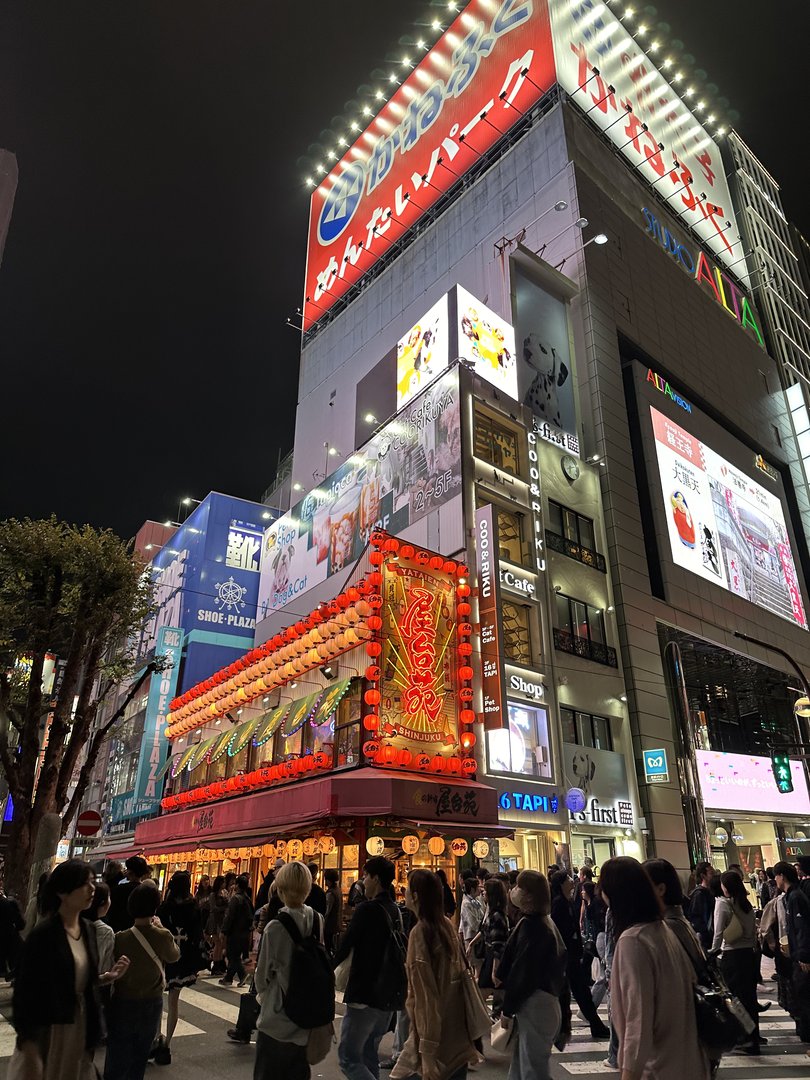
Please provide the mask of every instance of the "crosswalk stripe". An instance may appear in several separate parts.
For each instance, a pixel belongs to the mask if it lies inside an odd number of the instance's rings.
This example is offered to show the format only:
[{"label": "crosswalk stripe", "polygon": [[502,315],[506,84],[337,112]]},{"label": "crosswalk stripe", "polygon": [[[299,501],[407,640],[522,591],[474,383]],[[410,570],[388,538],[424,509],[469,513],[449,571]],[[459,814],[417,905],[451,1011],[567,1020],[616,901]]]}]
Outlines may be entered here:
[{"label": "crosswalk stripe", "polygon": [[184,989],[181,994],[180,1001],[180,1011],[182,1011],[184,1003],[230,1023],[235,1023],[238,1015],[238,1004],[233,1004],[224,998],[192,989]]},{"label": "crosswalk stripe", "polygon": [[14,1049],[16,1038],[16,1034],[11,1026],[7,1022],[3,1022],[0,1018],[0,1058],[7,1058],[11,1056]]},{"label": "crosswalk stripe", "polygon": [[[740,1055],[733,1055],[723,1058],[720,1066],[720,1070],[731,1069],[768,1068],[781,1067],[779,1068],[806,1066],[808,1059],[806,1055],[788,1054],[784,1055],[765,1055],[758,1057],[744,1057]],[[584,1076],[596,1073],[607,1075],[609,1071],[601,1066],[601,1062],[593,1061],[562,1061],[555,1059],[561,1068],[572,1075]],[[769,1077],[761,1076],[757,1080],[780,1080],[780,1077]]]}]

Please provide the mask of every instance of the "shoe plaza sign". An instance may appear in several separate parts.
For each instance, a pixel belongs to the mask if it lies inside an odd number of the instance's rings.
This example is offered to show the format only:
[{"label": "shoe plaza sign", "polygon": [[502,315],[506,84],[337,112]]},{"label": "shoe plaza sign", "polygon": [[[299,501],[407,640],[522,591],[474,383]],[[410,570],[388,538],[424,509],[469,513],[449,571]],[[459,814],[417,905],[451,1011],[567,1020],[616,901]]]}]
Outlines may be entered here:
[{"label": "shoe plaza sign", "polygon": [[645,207],[642,211],[647,233],[655,239],[670,256],[686,272],[727,312],[764,347],[764,341],[748,298],[717,266],[713,267],[703,252],[699,250],[696,256],[683,244],[678,241],[667,227],[663,226],[653,212]]}]

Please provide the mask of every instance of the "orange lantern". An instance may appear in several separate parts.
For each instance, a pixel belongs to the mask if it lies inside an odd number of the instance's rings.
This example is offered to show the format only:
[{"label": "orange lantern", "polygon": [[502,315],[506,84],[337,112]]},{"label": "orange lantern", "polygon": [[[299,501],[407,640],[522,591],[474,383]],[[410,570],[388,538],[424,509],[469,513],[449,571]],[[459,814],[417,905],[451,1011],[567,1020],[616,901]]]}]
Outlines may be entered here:
[{"label": "orange lantern", "polygon": [[392,766],[396,764],[397,760],[397,751],[395,747],[389,744],[385,744],[380,750],[377,756],[377,760],[384,766]]},{"label": "orange lantern", "polygon": [[378,566],[382,564],[384,560],[384,554],[380,551],[372,551],[369,556],[369,559],[372,565]]},{"label": "orange lantern", "polygon": [[364,695],[364,700],[367,705],[372,706],[378,706],[381,700],[381,695],[379,690],[375,689],[367,689]]},{"label": "orange lantern", "polygon": [[465,618],[470,616],[472,610],[470,604],[466,602],[462,602],[457,605],[457,612],[459,616]]},{"label": "orange lantern", "polygon": [[300,859],[303,854],[303,842],[298,839],[293,839],[288,842],[287,849],[288,854],[291,859],[296,860]]},{"label": "orange lantern", "polygon": [[477,740],[475,734],[471,731],[464,731],[461,735],[460,740],[462,747],[468,750],[473,748]]},{"label": "orange lantern", "polygon": [[321,853],[326,854],[330,854],[336,848],[336,842],[333,836],[321,836],[318,841],[318,846]]},{"label": "orange lantern", "polygon": [[430,770],[435,773],[443,773],[445,770],[445,758],[441,755],[437,754],[431,759]]},{"label": "orange lantern", "polygon": [[364,717],[363,724],[366,731],[374,731],[378,729],[380,720],[379,716],[374,713],[369,713]]},{"label": "orange lantern", "polygon": [[368,616],[367,623],[368,628],[373,631],[379,631],[382,627],[382,618],[378,615]]},{"label": "orange lantern", "polygon": [[456,569],[456,573],[457,577],[462,578],[467,578],[469,575],[469,571],[467,567],[461,564],[459,564]]},{"label": "orange lantern", "polygon": [[383,548],[384,551],[390,554],[398,552],[400,545],[399,540],[392,537],[385,541]]},{"label": "orange lantern", "polygon": [[470,642],[461,642],[458,646],[458,652],[460,656],[464,657],[468,657],[473,653],[473,648]]},{"label": "orange lantern", "polygon": [[444,853],[446,845],[444,839],[439,836],[434,836],[428,839],[428,849],[431,855],[435,857],[441,856]]},{"label": "orange lantern", "polygon": [[374,740],[370,740],[363,744],[363,752],[366,757],[372,760],[376,758],[380,751],[380,745],[378,741]]},{"label": "orange lantern", "polygon": [[468,665],[464,665],[459,668],[458,673],[459,680],[468,681],[473,678],[473,669]]},{"label": "orange lantern", "polygon": [[415,553],[415,550],[413,546],[409,544],[405,544],[401,546],[399,554],[401,558],[408,559],[412,559]]},{"label": "orange lantern", "polygon": [[430,558],[429,562],[429,566],[433,569],[438,571],[442,569],[444,565],[444,561],[443,557],[437,555]]},{"label": "orange lantern", "polygon": [[303,854],[308,857],[315,855],[318,849],[317,841],[313,838],[308,838],[303,841]]},{"label": "orange lantern", "polygon": [[417,768],[422,771],[427,771],[431,768],[432,759],[430,755],[424,753],[416,754],[416,757],[414,763]]},{"label": "orange lantern", "polygon": [[375,641],[371,641],[366,646],[367,655],[373,658],[376,658],[380,656],[382,651],[382,647],[380,643]]},{"label": "orange lantern", "polygon": [[420,840],[417,835],[409,834],[402,838],[401,845],[403,852],[407,855],[414,855],[418,852],[420,844]]},{"label": "orange lantern", "polygon": [[458,696],[460,701],[464,703],[470,703],[473,699],[473,690],[469,687],[463,687],[459,689]]},{"label": "orange lantern", "polygon": [[477,770],[477,765],[475,759],[471,757],[462,759],[461,770],[463,776],[469,777],[475,774]]},{"label": "orange lantern", "polygon": [[381,674],[381,668],[377,665],[371,665],[365,669],[364,677],[367,681],[374,682],[379,681]]},{"label": "orange lantern", "polygon": [[398,752],[396,762],[398,767],[403,768],[408,768],[411,764],[413,757],[412,753],[407,749],[403,749]]},{"label": "orange lantern", "polygon": [[458,585],[456,589],[457,594],[459,597],[466,598],[470,596],[471,590],[469,585],[465,583]]},{"label": "orange lantern", "polygon": [[465,725],[472,725],[475,721],[476,715],[474,711],[470,709],[462,709],[459,713],[459,721]]},{"label": "orange lantern", "polygon": [[450,841],[450,850],[451,854],[458,858],[460,858],[466,855],[468,851],[468,845],[466,840],[462,838],[457,838]]},{"label": "orange lantern", "polygon": [[461,758],[453,756],[446,761],[446,772],[448,775],[459,776],[461,773]]}]

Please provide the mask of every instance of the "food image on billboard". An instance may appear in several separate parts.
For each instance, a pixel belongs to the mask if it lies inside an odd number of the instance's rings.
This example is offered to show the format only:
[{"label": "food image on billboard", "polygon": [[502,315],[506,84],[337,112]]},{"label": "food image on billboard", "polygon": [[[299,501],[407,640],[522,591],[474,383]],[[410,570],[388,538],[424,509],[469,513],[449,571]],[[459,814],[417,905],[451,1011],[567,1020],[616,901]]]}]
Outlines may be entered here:
[{"label": "food image on billboard", "polygon": [[458,355],[473,365],[477,374],[513,399],[518,400],[518,378],[514,328],[462,287],[457,285],[458,343]]},{"label": "food image on billboard", "polygon": [[662,493],[672,558],[676,564],[773,613],[806,629],[807,622],[781,500],[656,409],[650,407]]},{"label": "food image on billboard", "polygon": [[335,573],[349,569],[363,550],[373,529],[379,526],[397,534],[461,492],[461,443],[458,372],[456,367],[440,376],[362,447],[287,513],[267,528],[263,537],[257,618],[263,619]]},{"label": "food image on billboard", "polygon": [[550,0],[557,80],[574,102],[602,131],[682,220],[694,230],[712,254],[750,285],[742,256],[744,251],[719,148],[707,131],[609,8],[599,0]]},{"label": "food image on billboard", "polygon": [[403,70],[415,63],[407,78],[314,190],[311,203],[304,301],[304,330],[308,329],[421,218],[535,104],[556,81],[547,0],[469,0],[433,47],[419,59],[412,54]]},{"label": "food image on billboard", "polygon": [[437,376],[449,366],[449,339],[448,300],[446,295],[432,307],[397,343],[397,412]]},{"label": "food image on billboard", "polygon": [[774,812],[806,815],[810,810],[810,798],[803,766],[800,761],[790,761],[794,791],[784,795],[776,789],[770,758],[701,750],[696,753],[699,778],[704,806],[708,809],[747,812]]}]

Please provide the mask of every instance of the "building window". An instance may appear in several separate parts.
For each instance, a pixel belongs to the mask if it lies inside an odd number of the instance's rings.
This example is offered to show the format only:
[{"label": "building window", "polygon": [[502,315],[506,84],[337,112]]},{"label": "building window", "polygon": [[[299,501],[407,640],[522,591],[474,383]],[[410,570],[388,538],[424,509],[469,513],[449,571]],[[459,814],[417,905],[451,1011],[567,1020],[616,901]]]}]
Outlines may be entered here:
[{"label": "building window", "polygon": [[549,499],[548,520],[549,528],[545,531],[549,548],[606,573],[606,563],[604,557],[596,551],[595,529],[593,520]]},{"label": "building window", "polygon": [[548,711],[545,707],[509,702],[508,707],[509,727],[487,732],[488,765],[490,773],[507,774],[546,780],[552,780]]},{"label": "building window", "polygon": [[563,741],[571,744],[575,744],[601,750],[613,751],[613,744],[610,719],[567,708],[561,708],[560,712],[563,737]]},{"label": "building window", "polygon": [[501,607],[503,634],[503,647],[506,660],[518,665],[530,667],[532,663],[532,655],[530,621],[530,615],[528,607],[502,600]]},{"label": "building window", "polygon": [[604,616],[601,610],[582,601],[558,593],[556,599],[557,619],[554,635],[555,648],[612,667],[618,667],[616,651],[606,644]]},{"label": "building window", "polygon": [[489,462],[506,472],[516,476],[519,472],[518,434],[502,426],[482,411],[475,408],[474,451],[475,456]]},{"label": "building window", "polygon": [[493,518],[497,525],[499,549],[499,558],[507,560],[517,565],[525,565],[525,556],[523,544],[523,526],[524,516],[499,507],[477,493],[476,498],[476,505],[480,508],[492,504]]}]

